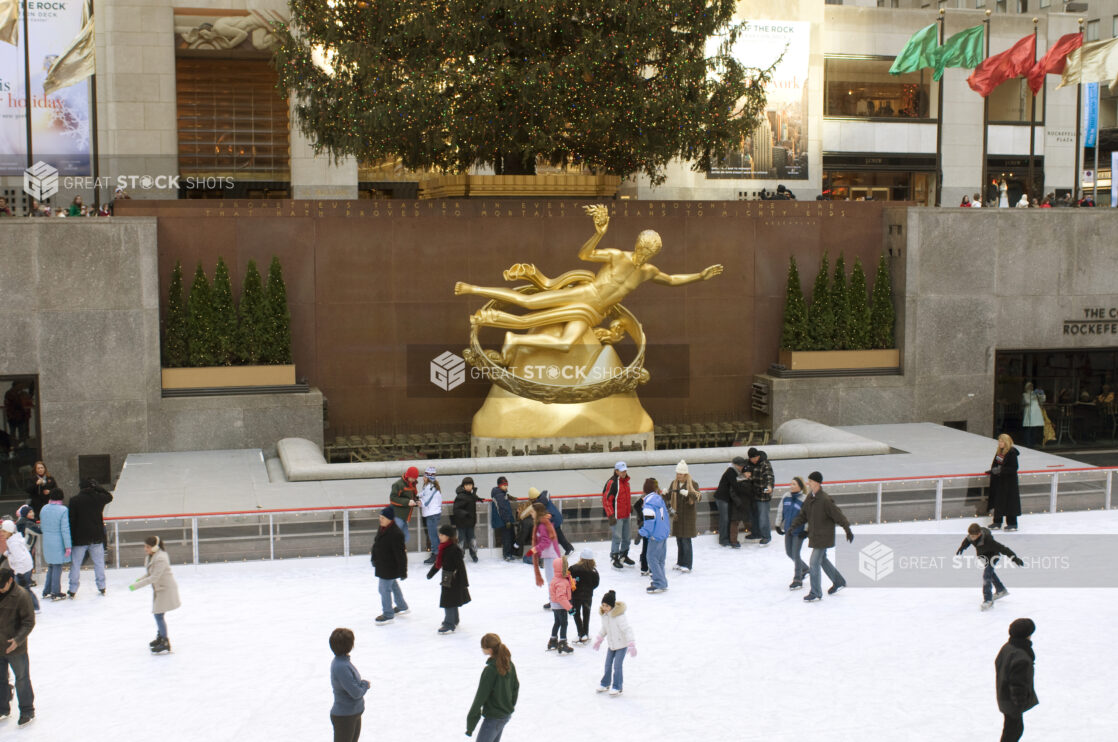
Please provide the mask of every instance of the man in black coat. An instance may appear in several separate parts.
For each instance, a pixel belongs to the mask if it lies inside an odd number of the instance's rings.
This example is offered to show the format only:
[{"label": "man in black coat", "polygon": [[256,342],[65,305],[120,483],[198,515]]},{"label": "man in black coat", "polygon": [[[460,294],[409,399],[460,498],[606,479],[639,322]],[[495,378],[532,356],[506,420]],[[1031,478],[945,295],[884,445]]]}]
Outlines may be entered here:
[{"label": "man in black coat", "polygon": [[508,494],[508,481],[506,477],[502,476],[497,479],[497,485],[491,491],[491,499],[496,512],[497,518],[500,522],[503,557],[505,561],[516,561],[516,517],[512,503],[516,499]]},{"label": "man in black coat", "polygon": [[382,510],[379,517],[380,527],[374,539],[371,551],[371,559],[378,582],[378,588],[382,604],[382,614],[375,618],[376,625],[384,625],[393,621],[395,614],[407,614],[409,610],[398,582],[407,578],[407,556],[403,531],[396,525],[394,507],[390,505]]},{"label": "man in black coat", "polygon": [[23,727],[34,719],[34,694],[29,674],[29,665],[27,645],[28,636],[35,626],[34,608],[30,594],[16,583],[11,567],[2,567],[0,571],[0,674],[4,686],[0,690],[0,720],[9,716],[12,691],[9,681],[9,666],[15,677],[15,688],[20,710],[18,726]]},{"label": "man in black coat", "polygon": [[70,499],[69,514],[72,549],[68,591],[69,598],[74,598],[79,587],[81,566],[87,552],[93,562],[96,586],[102,596],[106,591],[105,566],[105,528],[103,518],[103,510],[113,499],[113,495],[91,478],[83,480],[81,490]]},{"label": "man in black coat", "polygon": [[457,488],[451,516],[451,523],[455,526],[458,543],[463,550],[468,550],[474,563],[478,562],[475,532],[477,517],[477,505],[481,500],[475,491],[475,485],[472,477],[465,477]]},{"label": "man in black coat", "polygon": [[1005,715],[1001,742],[1018,742],[1024,731],[1023,713],[1039,704],[1034,687],[1034,668],[1035,656],[1030,638],[1036,627],[1031,619],[1021,618],[1012,622],[1009,627],[1009,640],[1000,650],[995,660],[996,680],[996,694],[999,710]]},{"label": "man in black coat", "polygon": [[991,608],[996,600],[1007,596],[1008,592],[995,573],[995,565],[1000,554],[1006,556],[1019,566],[1023,566],[1023,561],[1008,547],[994,540],[990,531],[973,522],[968,528],[968,534],[955,554],[960,556],[969,546],[973,545],[980,561],[984,564],[983,579],[983,593],[984,601],[981,607],[983,611]]},{"label": "man in black coat", "polygon": [[718,512],[718,533],[720,546],[735,548],[741,548],[737,540],[738,519],[732,519],[731,511],[734,507],[734,501],[738,496],[739,485],[738,481],[743,475],[743,471],[748,464],[746,459],[740,456],[733,458],[731,466],[723,473],[718,486],[714,494],[714,498]]}]

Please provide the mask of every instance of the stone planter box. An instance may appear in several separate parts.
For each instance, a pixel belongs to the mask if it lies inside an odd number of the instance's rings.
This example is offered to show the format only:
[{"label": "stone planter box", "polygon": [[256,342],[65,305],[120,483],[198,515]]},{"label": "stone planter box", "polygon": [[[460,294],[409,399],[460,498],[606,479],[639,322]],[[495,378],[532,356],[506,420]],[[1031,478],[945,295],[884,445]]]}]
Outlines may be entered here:
[{"label": "stone planter box", "polygon": [[434,176],[421,181],[419,199],[478,197],[551,197],[613,198],[620,186],[620,177],[608,175],[535,175],[463,175]]},{"label": "stone planter box", "polygon": [[797,351],[779,350],[779,363],[791,371],[840,370],[849,370],[895,368],[899,367],[899,349],[887,350],[839,351]]},{"label": "stone planter box", "polygon": [[251,387],[286,386],[295,385],[295,365],[261,365],[259,366],[229,366],[186,368],[162,368],[162,386],[163,390],[172,389]]}]

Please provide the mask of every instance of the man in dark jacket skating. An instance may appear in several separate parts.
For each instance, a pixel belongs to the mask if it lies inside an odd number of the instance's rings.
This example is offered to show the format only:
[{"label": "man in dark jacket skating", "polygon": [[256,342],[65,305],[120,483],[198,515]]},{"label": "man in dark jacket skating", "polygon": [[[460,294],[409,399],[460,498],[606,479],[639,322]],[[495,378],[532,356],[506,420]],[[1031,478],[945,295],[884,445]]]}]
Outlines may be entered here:
[{"label": "man in dark jacket skating", "polygon": [[1036,627],[1031,619],[1021,618],[1012,622],[1009,627],[1009,640],[1000,650],[995,660],[996,680],[996,694],[999,710],[1005,715],[1001,742],[1016,742],[1021,739],[1024,730],[1023,713],[1039,704],[1034,687],[1034,668],[1035,656],[1030,638]]},{"label": "man in dark jacket skating", "polygon": [[992,607],[995,601],[1009,594],[995,572],[995,565],[1000,554],[1006,556],[1019,566],[1023,566],[1023,561],[1009,548],[993,539],[990,530],[973,522],[968,528],[968,534],[956,552],[957,556],[961,555],[969,546],[973,545],[980,561],[984,565],[983,576],[983,595],[984,601],[981,606],[982,611]]},{"label": "man in dark jacket skating", "polygon": [[457,530],[457,539],[461,549],[469,551],[472,561],[477,563],[477,544],[475,536],[475,531],[477,516],[477,505],[480,499],[476,493],[472,477],[465,477],[456,490],[456,495],[453,505],[451,519],[453,524]]},{"label": "man in dark jacket skating", "polygon": [[403,533],[396,524],[394,506],[388,506],[381,511],[379,518],[380,526],[373,543],[371,551],[371,559],[378,582],[378,589],[382,604],[382,614],[375,619],[376,625],[382,625],[392,622],[396,614],[405,614],[410,611],[397,581],[406,579],[408,563]]},{"label": "man in dark jacket skating", "polygon": [[35,626],[35,614],[30,594],[15,582],[13,572],[10,567],[2,567],[0,571],[0,673],[3,685],[0,695],[0,720],[9,717],[12,691],[9,681],[9,666],[15,677],[15,690],[19,706],[18,726],[22,727],[30,723],[35,717],[34,704],[34,694],[30,678],[27,642],[28,636]]},{"label": "man in dark jacket skating", "polygon": [[749,463],[747,459],[739,456],[733,458],[731,465],[723,474],[714,495],[716,505],[718,513],[718,527],[719,545],[725,547],[740,548],[737,538],[738,519],[732,517],[734,508],[733,500],[737,497],[738,482]]},{"label": "man in dark jacket skating", "polygon": [[96,587],[102,596],[106,591],[105,564],[105,528],[103,518],[103,510],[113,499],[113,495],[92,478],[86,478],[81,484],[81,490],[70,499],[69,513],[72,548],[68,590],[68,596],[73,599],[79,589],[81,566],[87,552],[93,563]]},{"label": "man in dark jacket skating", "polygon": [[810,603],[822,600],[821,569],[834,584],[828,590],[828,595],[833,595],[846,586],[846,581],[826,556],[827,549],[832,548],[835,542],[834,530],[836,525],[844,529],[848,543],[854,538],[846,517],[830,496],[822,488],[823,478],[820,472],[814,471],[808,477],[809,496],[804,501],[800,514],[793,520],[789,530],[793,530],[806,523],[808,530],[808,543],[812,550],[809,565],[811,591],[803,600]]},{"label": "man in dark jacket skating", "polygon": [[516,541],[516,518],[512,503],[516,499],[508,494],[508,481],[506,477],[500,476],[497,481],[497,485],[491,490],[491,499],[496,510],[496,515],[500,523],[503,557],[505,561],[516,561],[515,549]]}]

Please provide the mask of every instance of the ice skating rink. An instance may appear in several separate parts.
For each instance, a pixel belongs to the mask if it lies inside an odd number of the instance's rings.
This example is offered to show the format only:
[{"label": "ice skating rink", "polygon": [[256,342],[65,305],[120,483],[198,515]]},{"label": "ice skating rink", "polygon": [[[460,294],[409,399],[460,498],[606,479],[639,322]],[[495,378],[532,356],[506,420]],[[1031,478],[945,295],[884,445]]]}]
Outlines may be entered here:
[{"label": "ice skating rink", "polygon": [[[519,705],[503,736],[506,742],[588,742],[592,740],[752,740],[802,742],[998,739],[1002,719],[995,702],[993,661],[1013,618],[1034,618],[1038,707],[1025,714],[1025,740],[1112,740],[1118,720],[1112,689],[1118,686],[1115,640],[1118,589],[1016,589],[1010,575],[1001,574],[1012,594],[982,613],[979,583],[968,589],[848,589],[815,605],[803,604],[804,591],[789,592],[792,567],[777,537],[769,548],[720,549],[712,535],[696,539],[694,573],[669,573],[670,591],[651,596],[635,567],[619,574],[608,566],[608,545],[593,543],[602,580],[595,602],[610,588],[627,604],[640,655],[626,659],[624,695],[614,698],[594,693],[605,656],[586,647],[565,658],[545,651],[552,618],[542,607],[546,588],[534,588],[530,567],[483,553],[479,565],[468,564],[473,602],[464,607],[458,633],[439,637],[438,579],[428,581],[416,556],[402,588],[413,612],[384,627],[374,627],[379,601],[368,556],[174,567],[184,607],[167,615],[173,655],[151,656],[146,643],[155,636],[150,587],[129,594],[127,586],[142,570],[110,570],[108,597],[97,596],[91,571],[85,571],[77,600],[44,604],[29,644],[38,720],[17,733],[14,716],[0,724],[0,739],[110,741],[331,740],[328,634],[338,625],[356,631],[355,665],[373,685],[366,699],[362,740],[464,740],[465,719],[484,661],[478,639],[492,630],[510,646],[521,684]],[[1022,532],[1118,535],[1118,510],[1022,517]],[[856,546],[869,544],[874,533],[963,533],[968,521],[855,526]],[[669,541],[668,564],[675,563],[675,543]],[[1012,547],[1015,533],[996,536]]]}]

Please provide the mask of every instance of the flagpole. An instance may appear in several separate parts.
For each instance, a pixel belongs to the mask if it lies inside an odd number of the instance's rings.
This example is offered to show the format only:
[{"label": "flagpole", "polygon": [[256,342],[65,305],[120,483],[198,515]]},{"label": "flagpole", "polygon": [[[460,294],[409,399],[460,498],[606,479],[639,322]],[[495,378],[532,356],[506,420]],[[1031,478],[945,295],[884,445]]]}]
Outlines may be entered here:
[{"label": "flagpole", "polygon": [[[98,135],[97,102],[96,69],[96,50],[95,41],[96,35],[94,35],[94,72],[90,79],[91,115],[90,121],[91,129],[91,141],[92,173],[94,180],[94,205],[95,213],[100,211],[99,158]],[[90,0],[89,6],[90,10],[90,17],[94,18],[94,0]]]},{"label": "flagpole", "polygon": [[[983,117],[983,134],[982,141],[981,180],[979,194],[982,201],[981,205],[985,206],[988,183],[988,122],[989,98],[988,94],[982,98],[984,102]],[[992,10],[986,9],[984,22],[985,28],[985,58],[988,59],[990,55],[990,23]]]},{"label": "flagpole", "polygon": [[24,77],[25,87],[25,98],[26,140],[27,144],[26,159],[28,170],[33,166],[32,141],[32,101],[30,77],[30,58],[29,51],[30,41],[28,33],[28,0],[23,0],[23,32],[25,73]]},{"label": "flagpole", "polygon": [[[1100,140],[1101,138],[1098,132],[1098,112],[1101,95],[1101,85],[1096,85],[1095,90],[1096,94],[1095,111],[1096,120],[1095,129],[1096,133],[1095,137],[1094,156],[1094,171],[1092,197],[1093,206],[1097,206],[1098,184],[1099,177],[1098,171]],[[1112,172],[1112,182],[1114,175]]]},{"label": "flagpole", "polygon": [[[1078,203],[1079,197],[1079,188],[1081,184],[1080,168],[1081,142],[1082,100],[1082,84],[1080,81],[1077,86],[1076,123],[1074,171],[1073,190],[1073,202]],[[1079,33],[1082,34],[1083,30],[1084,18],[1077,19]]]},{"label": "flagpole", "polygon": [[[1035,173],[1034,171],[1035,163],[1035,125],[1036,103],[1036,94],[1030,88],[1031,100],[1029,136],[1030,134],[1028,169],[1028,182],[1026,188],[1026,192],[1030,200],[1030,206],[1033,194]],[[1036,64],[1036,43],[1038,32],[1038,25],[1039,19],[1035,16],[1032,20],[1034,27],[1034,56],[1033,63]]]},{"label": "flagpole", "polygon": [[[941,206],[943,172],[942,165],[942,139],[943,121],[944,81],[941,76],[938,87],[937,106],[937,133],[936,156],[936,176],[935,206]],[[939,8],[937,21],[939,25],[938,36],[939,47],[942,51],[945,38],[945,9]]]}]

